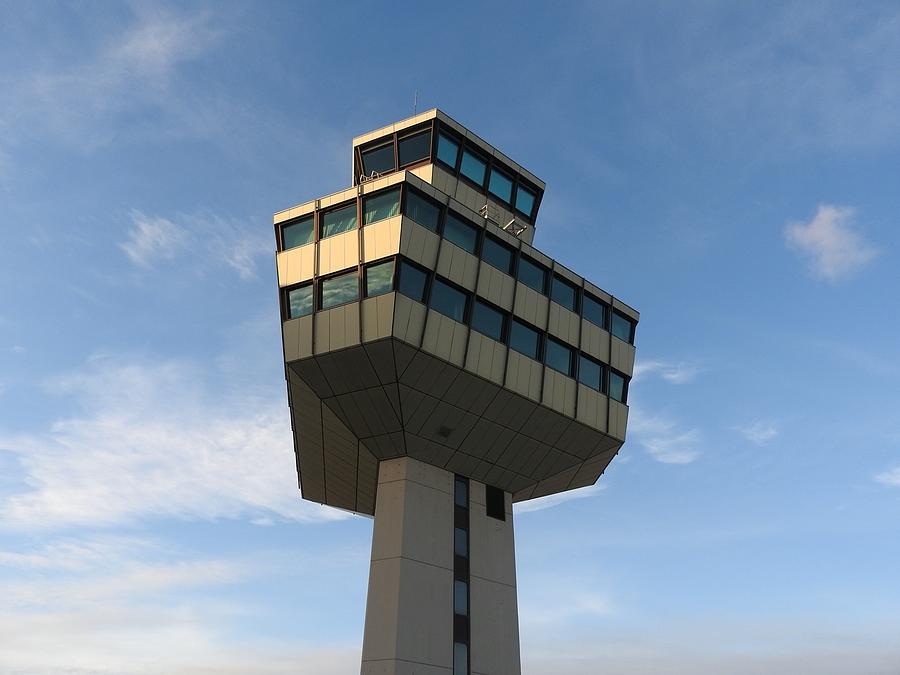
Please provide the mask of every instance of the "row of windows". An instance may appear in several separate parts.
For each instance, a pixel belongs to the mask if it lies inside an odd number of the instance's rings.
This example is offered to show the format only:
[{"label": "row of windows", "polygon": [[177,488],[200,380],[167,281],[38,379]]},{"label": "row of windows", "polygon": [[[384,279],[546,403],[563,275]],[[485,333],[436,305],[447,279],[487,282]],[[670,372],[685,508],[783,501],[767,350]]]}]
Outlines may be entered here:
[{"label": "row of windows", "polygon": [[469,675],[469,655],[470,636],[469,599],[469,499],[470,483],[465,477],[457,475],[454,481],[454,546],[453,635],[454,644],[453,655],[453,675]]},{"label": "row of windows", "polygon": [[628,378],[569,345],[444,279],[404,259],[396,265],[393,258],[366,265],[361,279],[356,269],[288,289],[286,293],[285,318],[295,318],[311,314],[315,308],[324,310],[360,299],[360,281],[364,297],[372,297],[395,290],[458,322],[467,324],[474,330],[508,346],[518,352],[619,401],[623,403],[627,401]]},{"label": "row of windows", "polygon": [[[465,218],[408,186],[401,190],[399,186],[371,194],[362,199],[360,211],[363,225],[368,225],[401,213],[464,250],[477,256],[489,264],[561,305],[630,344],[634,342],[635,322],[619,312],[611,309],[609,305],[515,248],[495,237]],[[355,201],[318,214],[320,239],[357,228],[357,203]],[[310,215],[282,226],[282,250],[310,243],[315,240],[315,217]]]}]

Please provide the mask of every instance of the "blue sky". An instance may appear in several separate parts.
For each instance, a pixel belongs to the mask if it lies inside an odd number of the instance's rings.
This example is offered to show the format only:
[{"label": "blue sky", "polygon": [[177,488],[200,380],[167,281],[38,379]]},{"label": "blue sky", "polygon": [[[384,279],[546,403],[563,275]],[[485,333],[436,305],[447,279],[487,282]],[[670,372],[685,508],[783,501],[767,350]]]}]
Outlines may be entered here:
[{"label": "blue sky", "polygon": [[344,674],[358,669],[372,521],[299,501],[281,363],[271,213],[349,184],[351,137],[411,114],[415,89],[422,109],[438,106],[548,182],[535,243],[642,311],[628,442],[597,486],[523,507],[516,520],[523,671],[528,675],[896,674],[900,668],[900,360],[897,271],[900,153],[900,9],[896,3],[572,3],[447,5],[354,3],[177,4],[0,2],[0,507],[0,673]]}]

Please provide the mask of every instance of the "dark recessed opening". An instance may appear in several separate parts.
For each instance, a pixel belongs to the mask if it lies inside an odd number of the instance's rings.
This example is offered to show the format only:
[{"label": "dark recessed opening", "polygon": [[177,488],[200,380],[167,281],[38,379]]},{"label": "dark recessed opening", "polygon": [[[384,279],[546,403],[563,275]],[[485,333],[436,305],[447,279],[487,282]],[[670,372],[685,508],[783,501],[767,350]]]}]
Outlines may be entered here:
[{"label": "dark recessed opening", "polygon": [[499,488],[487,485],[486,488],[486,511],[488,516],[500,520],[505,521],[505,506],[504,491]]}]

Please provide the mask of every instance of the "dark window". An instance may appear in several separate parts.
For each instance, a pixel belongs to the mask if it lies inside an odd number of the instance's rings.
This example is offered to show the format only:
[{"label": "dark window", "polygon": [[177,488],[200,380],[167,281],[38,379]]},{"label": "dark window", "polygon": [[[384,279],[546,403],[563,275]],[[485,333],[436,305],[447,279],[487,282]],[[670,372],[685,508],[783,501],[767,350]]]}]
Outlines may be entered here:
[{"label": "dark window", "polygon": [[437,149],[437,159],[451,167],[451,169],[455,170],[457,162],[460,146],[458,142],[443,134],[439,134]]},{"label": "dark window", "polygon": [[467,149],[463,151],[462,161],[460,167],[460,174],[464,176],[479,186],[483,186],[485,178],[487,164],[478,156]]},{"label": "dark window", "polygon": [[595,361],[583,355],[579,355],[578,380],[583,384],[598,391],[602,391],[602,382],[603,366]]},{"label": "dark window", "polygon": [[482,259],[489,264],[502,271],[508,274],[512,273],[512,268],[514,257],[514,253],[513,249],[490,236],[485,236],[482,249]]},{"label": "dark window", "polygon": [[363,205],[363,224],[367,225],[399,214],[400,198],[400,187],[370,195],[364,198]]},{"label": "dark window", "polygon": [[453,675],[468,675],[469,671],[468,666],[468,647],[466,643],[454,642],[454,664]]},{"label": "dark window", "polygon": [[430,154],[431,138],[431,131],[429,130],[408,136],[400,139],[398,145],[399,165],[402,166],[416,162],[428,158]]},{"label": "dark window", "polygon": [[311,314],[313,311],[313,288],[312,284],[303,286],[292,289],[287,293],[287,310],[288,318],[292,319]]},{"label": "dark window", "polygon": [[486,512],[488,516],[496,519],[505,521],[505,501],[504,492],[502,489],[488,485],[486,485]]},{"label": "dark window", "polygon": [[502,312],[479,300],[476,300],[473,309],[471,320],[471,328],[499,342],[503,341],[504,315]]},{"label": "dark window", "polygon": [[582,314],[585,319],[604,329],[606,328],[606,305],[592,296],[584,294],[582,300]]},{"label": "dark window", "polygon": [[357,300],[359,291],[358,277],[357,270],[334,277],[325,279],[321,283],[321,301],[320,306],[323,310]]},{"label": "dark window", "polygon": [[454,613],[463,616],[468,616],[468,585],[465,581],[455,580],[454,583]]},{"label": "dark window", "polygon": [[467,295],[463,292],[439,279],[435,279],[431,289],[429,306],[439,312],[459,322],[464,320],[465,314]]},{"label": "dark window", "polygon": [[515,319],[512,320],[510,334],[509,347],[535,360],[539,360],[540,332]]},{"label": "dark window", "polygon": [[576,311],[576,307],[577,289],[573,284],[557,275],[553,275],[551,290],[551,299],[566,308],[572,311]]},{"label": "dark window", "polygon": [[448,213],[445,224],[443,235],[445,239],[471,253],[474,253],[476,249],[478,230],[476,227],[452,213]]},{"label": "dark window", "polygon": [[488,191],[508,204],[511,201],[513,181],[503,173],[492,167],[489,184]]},{"label": "dark window", "polygon": [[626,404],[627,394],[627,381],[624,376],[610,370],[609,375],[609,396],[613,399]]},{"label": "dark window", "polygon": [[633,343],[634,323],[629,319],[615,311],[612,312],[612,320],[611,331],[613,335],[629,343]]},{"label": "dark window", "polygon": [[322,227],[321,238],[326,238],[355,229],[357,226],[357,217],[356,202],[332,211],[327,212],[322,215]]},{"label": "dark window", "polygon": [[523,186],[519,185],[516,196],[516,209],[520,212],[529,217],[531,216],[535,201],[535,194],[531,191]]},{"label": "dark window", "polygon": [[283,250],[286,250],[304,245],[313,242],[314,238],[314,220],[312,215],[288,224],[282,227],[282,238]]},{"label": "dark window", "polygon": [[468,558],[468,533],[466,530],[459,528],[454,528],[454,550],[456,555],[466,558]]},{"label": "dark window", "polygon": [[394,170],[394,153],[393,142],[379,147],[361,152],[363,167],[363,173],[370,176],[372,172],[381,173],[388,172]]},{"label": "dark window", "polygon": [[545,363],[550,367],[568,376],[572,376],[572,350],[568,347],[550,337],[547,341]]},{"label": "dark window", "polygon": [[393,286],[394,260],[387,261],[368,266],[365,271],[366,277],[366,296],[369,297],[380,295],[391,291]]},{"label": "dark window", "polygon": [[546,285],[547,269],[538,263],[524,256],[521,256],[518,265],[517,276],[518,280],[535,290],[541,293],[545,293]]},{"label": "dark window", "polygon": [[441,206],[419,193],[412,190],[407,190],[405,206],[404,211],[405,215],[427,228],[433,231],[437,232],[440,220]]},{"label": "dark window", "polygon": [[398,291],[403,294],[418,302],[423,302],[427,278],[427,273],[417,267],[402,261],[399,265]]},{"label": "dark window", "polygon": [[455,483],[455,504],[463,508],[468,508],[468,484],[464,479],[456,478]]}]

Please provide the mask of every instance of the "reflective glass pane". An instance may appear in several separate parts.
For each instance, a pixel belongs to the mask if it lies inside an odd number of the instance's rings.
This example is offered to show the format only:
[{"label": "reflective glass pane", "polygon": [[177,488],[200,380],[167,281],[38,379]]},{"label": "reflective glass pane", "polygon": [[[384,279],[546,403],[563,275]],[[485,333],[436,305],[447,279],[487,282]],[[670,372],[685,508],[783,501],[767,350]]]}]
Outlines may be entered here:
[{"label": "reflective glass pane", "polygon": [[437,150],[437,159],[446,164],[455,170],[459,152],[460,145],[454,140],[444,134],[440,134],[438,139]]},{"label": "reflective glass pane", "polygon": [[467,531],[459,528],[455,528],[454,533],[454,549],[455,555],[458,555],[462,557],[468,557],[468,535]]},{"label": "reflective glass pane", "polygon": [[463,643],[454,643],[454,664],[453,675],[469,675],[468,664],[468,646]]},{"label": "reflective glass pane", "polygon": [[370,176],[373,172],[380,173],[389,172],[394,170],[394,157],[393,142],[378,148],[362,152],[362,157],[363,167],[365,175]]},{"label": "reflective glass pane", "polygon": [[489,191],[503,201],[509,203],[511,199],[512,187],[512,180],[502,173],[495,169],[492,169],[489,184]]},{"label": "reflective glass pane", "polygon": [[568,376],[572,376],[572,350],[566,346],[552,339],[547,340],[545,363],[550,367]]},{"label": "reflective glass pane", "polygon": [[504,316],[501,312],[486,304],[480,301],[476,301],[473,309],[471,321],[471,327],[475,330],[488,336],[497,341],[502,341]]},{"label": "reflective glass pane", "polygon": [[486,163],[481,159],[466,149],[463,153],[462,161],[460,167],[460,173],[470,180],[479,185],[483,185],[486,171]]},{"label": "reflective glass pane", "polygon": [[514,254],[511,248],[490,237],[486,236],[484,240],[482,251],[482,259],[486,262],[507,274],[511,274]]},{"label": "reflective glass pane", "polygon": [[537,360],[539,351],[540,336],[539,332],[514,319],[511,324],[509,346],[513,349],[533,359]]},{"label": "reflective glass pane", "polygon": [[545,293],[547,269],[526,257],[522,256],[519,261],[517,276],[518,280],[541,293]]},{"label": "reflective glass pane", "polygon": [[631,343],[633,339],[633,323],[628,319],[617,312],[612,312],[612,320],[611,331],[613,335],[627,342]]},{"label": "reflective glass pane", "polygon": [[393,278],[394,264],[393,259],[385,262],[370,266],[366,268],[366,296],[370,297],[386,293],[392,290],[393,284]]},{"label": "reflective glass pane", "polygon": [[405,262],[401,262],[399,268],[398,291],[403,294],[418,302],[423,302],[425,289],[427,278],[427,274],[422,270]]},{"label": "reflective glass pane", "polygon": [[534,206],[535,196],[530,190],[520,185],[517,190],[515,206],[517,210],[530,217]]},{"label": "reflective glass pane", "polygon": [[576,298],[577,294],[576,287],[567,281],[558,276],[554,275],[551,287],[551,299],[566,308],[574,312],[576,309]]},{"label": "reflective glass pane", "polygon": [[465,581],[455,580],[454,585],[454,613],[463,616],[468,616],[468,585]]},{"label": "reflective glass pane", "polygon": [[358,299],[358,276],[355,270],[352,272],[321,281],[322,294],[321,303],[321,309],[326,309],[349,302],[354,301]]},{"label": "reflective glass pane", "polygon": [[411,136],[400,139],[398,143],[399,164],[402,166],[428,158],[430,154],[431,136],[431,129]]},{"label": "reflective glass pane", "polygon": [[600,327],[605,329],[606,325],[606,309],[605,305],[591,296],[584,294],[582,301],[582,314],[585,319]]},{"label": "reflective glass pane", "polygon": [[465,480],[457,479],[455,482],[455,501],[456,505],[464,508],[468,508],[468,486]]},{"label": "reflective glass pane", "polygon": [[313,242],[314,237],[313,217],[310,216],[299,221],[283,226],[282,231],[283,250],[287,250]]},{"label": "reflective glass pane", "polygon": [[609,396],[615,400],[625,403],[626,391],[626,381],[624,377],[610,370],[609,377]]},{"label": "reflective glass pane", "polygon": [[467,296],[464,292],[460,291],[444,282],[439,279],[435,279],[431,291],[429,306],[439,312],[459,322],[464,320]]},{"label": "reflective glass pane", "polygon": [[409,190],[406,195],[405,211],[405,215],[431,230],[437,232],[440,219],[441,207],[436,203],[412,190]]},{"label": "reflective glass pane", "polygon": [[357,221],[356,202],[334,211],[327,212],[322,215],[322,230],[321,237],[325,238],[355,229],[357,226]]},{"label": "reflective glass pane", "polygon": [[475,252],[477,240],[478,229],[472,225],[452,213],[448,213],[445,224],[443,235],[445,239],[471,253]]},{"label": "reflective glass pane", "polygon": [[598,391],[602,391],[602,366],[598,363],[582,355],[579,357],[578,380],[582,383]]},{"label": "reflective glass pane", "polygon": [[363,206],[363,218],[364,226],[399,214],[400,198],[400,191],[398,187],[394,189],[372,195],[365,198]]},{"label": "reflective glass pane", "polygon": [[289,318],[295,318],[311,314],[313,310],[313,289],[312,284],[293,289],[288,292],[288,312]]}]

